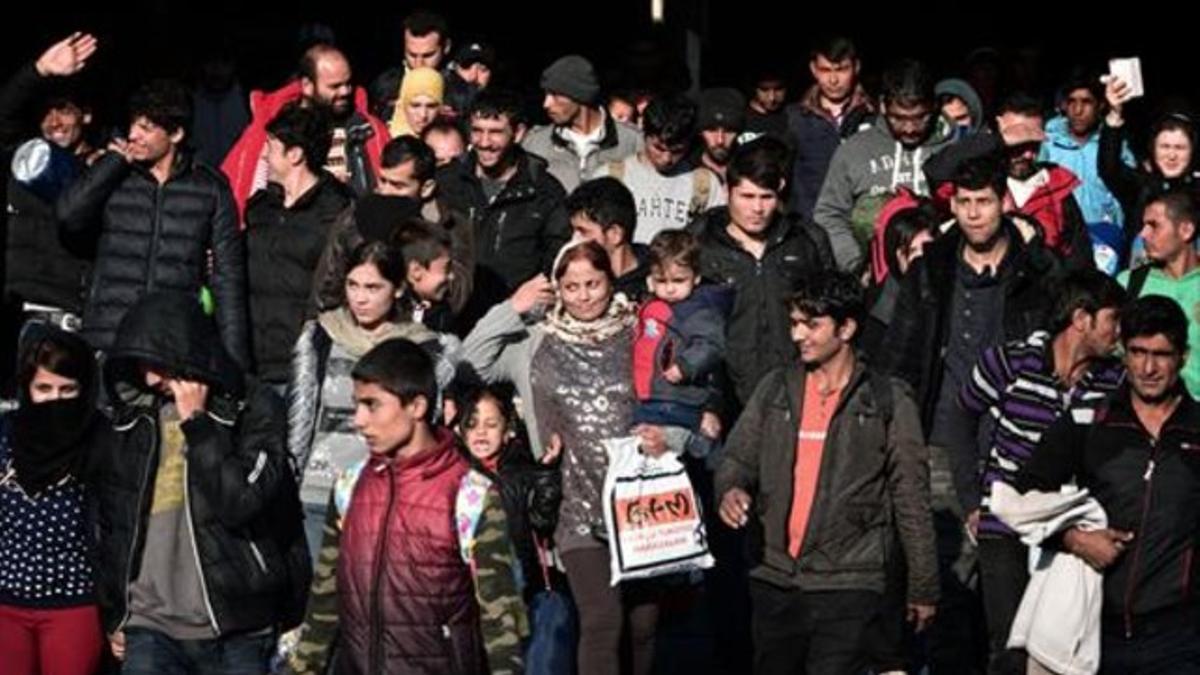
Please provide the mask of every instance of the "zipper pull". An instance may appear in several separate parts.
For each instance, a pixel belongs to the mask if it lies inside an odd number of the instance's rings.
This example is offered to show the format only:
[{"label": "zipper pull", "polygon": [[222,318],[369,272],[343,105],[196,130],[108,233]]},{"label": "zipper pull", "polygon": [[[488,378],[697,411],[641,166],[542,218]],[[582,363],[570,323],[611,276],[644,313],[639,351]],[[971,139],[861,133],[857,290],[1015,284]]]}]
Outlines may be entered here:
[{"label": "zipper pull", "polygon": [[1155,468],[1155,460],[1151,458],[1148,462],[1146,470],[1143,476],[1143,480],[1148,483],[1152,478]]}]

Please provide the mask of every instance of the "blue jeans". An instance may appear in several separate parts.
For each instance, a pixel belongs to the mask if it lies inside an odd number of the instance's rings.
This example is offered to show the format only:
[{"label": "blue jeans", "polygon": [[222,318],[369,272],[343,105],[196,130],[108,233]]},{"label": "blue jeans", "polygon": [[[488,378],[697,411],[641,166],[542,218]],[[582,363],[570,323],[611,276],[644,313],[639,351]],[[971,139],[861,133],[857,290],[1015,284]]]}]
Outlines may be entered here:
[{"label": "blue jeans", "polygon": [[141,628],[130,628],[125,631],[126,643],[126,657],[121,670],[122,675],[265,675],[276,643],[274,632],[229,635],[214,639],[194,640],[176,640],[158,631]]}]

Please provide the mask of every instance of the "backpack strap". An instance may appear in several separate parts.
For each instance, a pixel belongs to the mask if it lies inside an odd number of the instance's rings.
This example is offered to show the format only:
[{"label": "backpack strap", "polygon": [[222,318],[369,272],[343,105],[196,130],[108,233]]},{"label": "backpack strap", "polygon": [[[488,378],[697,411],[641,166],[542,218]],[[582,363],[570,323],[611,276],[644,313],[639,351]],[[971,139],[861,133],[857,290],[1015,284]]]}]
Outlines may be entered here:
[{"label": "backpack strap", "polygon": [[1148,277],[1151,267],[1149,264],[1144,264],[1131,271],[1127,291],[1128,294],[1131,299],[1135,299],[1139,297]]},{"label": "backpack strap", "polygon": [[625,164],[624,160],[616,160],[608,163],[608,175],[624,183],[625,169]]}]

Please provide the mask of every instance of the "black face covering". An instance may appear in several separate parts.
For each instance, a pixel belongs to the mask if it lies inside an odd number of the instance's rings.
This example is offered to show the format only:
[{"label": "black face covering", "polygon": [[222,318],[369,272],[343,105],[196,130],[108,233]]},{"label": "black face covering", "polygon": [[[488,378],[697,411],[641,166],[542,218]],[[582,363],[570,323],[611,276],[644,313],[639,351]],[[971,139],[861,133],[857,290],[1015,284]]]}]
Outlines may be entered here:
[{"label": "black face covering", "polygon": [[28,495],[35,495],[69,475],[78,475],[85,457],[86,445],[94,418],[94,408],[86,395],[71,399],[62,399],[36,404],[26,401],[10,417],[12,425],[12,460],[17,482]]}]

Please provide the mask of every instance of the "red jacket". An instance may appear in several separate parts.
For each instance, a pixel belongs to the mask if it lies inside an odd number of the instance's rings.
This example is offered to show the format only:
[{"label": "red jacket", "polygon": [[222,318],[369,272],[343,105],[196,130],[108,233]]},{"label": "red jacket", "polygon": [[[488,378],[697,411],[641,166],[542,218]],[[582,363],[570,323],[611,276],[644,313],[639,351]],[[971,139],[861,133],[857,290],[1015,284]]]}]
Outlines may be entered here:
[{"label": "red jacket", "polygon": [[1071,198],[1072,191],[1079,185],[1080,181],[1071,171],[1058,166],[1052,166],[1048,168],[1049,181],[1033,193],[1022,208],[1016,208],[1010,193],[1005,196],[1004,209],[1006,213],[1019,213],[1032,219],[1040,225],[1046,247],[1064,256],[1069,255],[1071,244],[1071,230],[1074,224],[1067,222],[1064,211],[1064,203]]},{"label": "red jacket", "polygon": [[357,481],[346,515],[340,542],[337,576],[341,646],[338,672],[406,674],[460,673],[467,675],[486,671],[471,575],[462,558],[454,520],[457,492],[469,465],[457,449],[453,434],[442,428],[437,433],[437,446],[414,457],[392,461],[372,456]]},{"label": "red jacket", "polygon": [[[229,179],[237,207],[240,222],[244,228],[245,209],[253,188],[256,170],[267,140],[266,127],[284,106],[301,98],[302,93],[300,80],[294,80],[281,88],[272,92],[253,91],[250,96],[250,106],[253,117],[249,125],[232,148],[222,163],[221,170]],[[383,147],[390,138],[387,125],[368,112],[366,91],[360,88],[355,88],[355,111],[370,124],[374,132],[366,144],[367,155],[374,175],[378,175]]]}]

